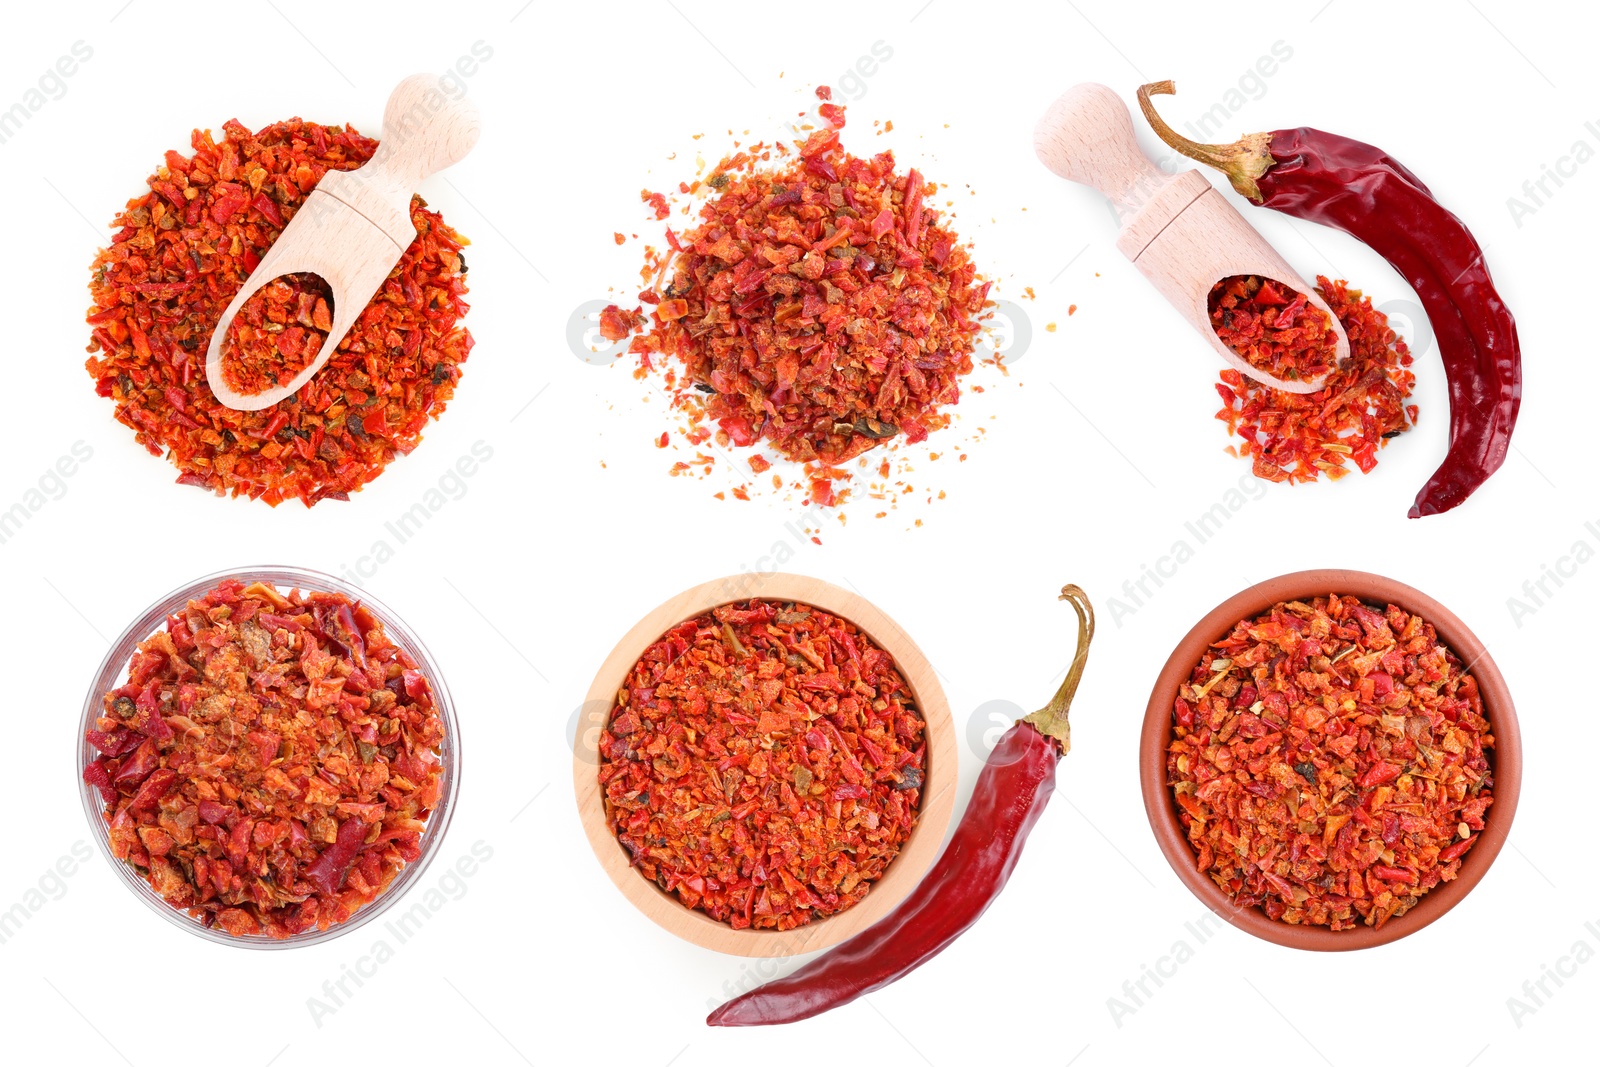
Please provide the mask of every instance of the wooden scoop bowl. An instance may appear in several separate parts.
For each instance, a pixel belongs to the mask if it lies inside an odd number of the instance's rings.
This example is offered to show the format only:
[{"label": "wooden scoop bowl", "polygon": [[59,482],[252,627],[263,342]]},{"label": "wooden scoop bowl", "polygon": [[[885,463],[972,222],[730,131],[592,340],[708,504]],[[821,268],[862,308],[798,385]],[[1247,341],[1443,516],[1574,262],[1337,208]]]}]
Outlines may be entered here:
[{"label": "wooden scoop bowl", "polygon": [[1309,304],[1326,313],[1337,335],[1336,365],[1349,359],[1349,340],[1333,311],[1197,169],[1169,175],[1155,167],[1138,146],[1127,106],[1113,90],[1101,84],[1086,83],[1074,86],[1053,103],[1036,127],[1034,142],[1038,158],[1056,175],[1096,188],[1114,202],[1122,228],[1116,245],[1187,320],[1226,363],[1248,376],[1285,392],[1310,393],[1322,388],[1323,378],[1296,380],[1279,379],[1249,364],[1220,341],[1211,324],[1208,300],[1215,283],[1232,276],[1257,275],[1307,296]]},{"label": "wooden scoop bowl", "polygon": [[[440,90],[437,75],[416,74],[400,82],[386,104],[381,141],[372,159],[355,171],[328,171],[277,239],[224,312],[211,337],[206,360],[207,383],[220,403],[237,410],[252,411],[270,407],[295,393],[322,368],[417,235],[409,213],[413,193],[425,178],[461,160],[477,141],[480,130],[477,108],[463,96],[451,100]],[[290,381],[254,394],[240,394],[228,386],[222,373],[223,343],[238,311],[261,287],[286,274],[315,273],[329,285],[333,296],[331,328],[315,359]]]}]

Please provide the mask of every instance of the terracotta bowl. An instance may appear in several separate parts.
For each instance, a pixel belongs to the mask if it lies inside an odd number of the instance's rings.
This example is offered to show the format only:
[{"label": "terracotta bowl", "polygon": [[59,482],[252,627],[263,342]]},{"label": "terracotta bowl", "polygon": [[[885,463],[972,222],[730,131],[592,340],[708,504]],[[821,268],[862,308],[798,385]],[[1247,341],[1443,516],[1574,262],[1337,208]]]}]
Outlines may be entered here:
[{"label": "terracotta bowl", "polygon": [[[1189,889],[1217,915],[1241,930],[1283,946],[1319,951],[1339,951],[1373,947],[1403,938],[1442,917],[1480,881],[1501,850],[1515,815],[1521,785],[1522,749],[1516,713],[1505,681],[1483,645],[1459,618],[1428,596],[1397,581],[1365,572],[1329,569],[1288,574],[1254,585],[1217,606],[1182,639],[1157,678],[1145,715],[1140,743],[1140,772],[1143,797],[1150,823],[1169,864]],[[1278,602],[1331,594],[1354,595],[1372,604],[1394,604],[1433,623],[1441,640],[1466,664],[1477,680],[1495,743],[1489,757],[1494,776],[1494,802],[1487,811],[1482,839],[1465,856],[1457,879],[1429,890],[1407,913],[1388,920],[1380,930],[1366,925],[1336,932],[1322,926],[1298,926],[1269,918],[1259,907],[1239,907],[1204,873],[1196,869],[1196,857],[1187,840],[1166,775],[1166,754],[1173,732],[1173,709],[1177,691],[1211,643],[1222,638],[1238,620],[1260,614]]]},{"label": "terracotta bowl", "polygon": [[[946,698],[930,664],[908,635],[886,615],[860,596],[817,579],[795,575],[754,573],[728,577],[691,588],[654,609],[626,634],[601,666],[579,715],[574,739],[574,785],[581,821],[601,866],[622,893],[654,922],[688,941],[719,952],[750,957],[777,957],[819,950],[843,941],[881,919],[911,891],[938,854],[952,811],[958,772],[954,729]],[[917,823],[897,856],[867,895],[853,907],[791,931],[737,930],[683,904],[633,867],[626,851],[606,822],[598,777],[600,732],[609,720],[615,696],[641,655],[671,627],[716,607],[753,598],[799,602],[851,621],[893,657],[926,722],[927,770]]]}]

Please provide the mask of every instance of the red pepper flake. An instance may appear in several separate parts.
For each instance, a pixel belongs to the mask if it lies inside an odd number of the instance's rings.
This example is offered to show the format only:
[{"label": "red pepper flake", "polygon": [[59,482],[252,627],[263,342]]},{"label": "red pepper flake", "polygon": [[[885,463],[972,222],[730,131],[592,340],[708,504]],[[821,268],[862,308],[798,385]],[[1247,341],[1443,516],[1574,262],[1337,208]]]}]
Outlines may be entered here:
[{"label": "red pepper flake", "polygon": [[753,472],[757,474],[763,473],[772,467],[770,463],[761,453],[755,453],[748,461],[750,467]]},{"label": "red pepper flake", "polygon": [[926,766],[923,719],[889,654],[849,622],[803,604],[752,599],[717,608],[668,630],[637,662],[620,692],[599,744],[606,817],[640,872],[690,907],[732,927],[787,930],[858,904],[895,858],[915,824]]},{"label": "red pepper flake", "polygon": [[[421,431],[450,401],[473,339],[457,322],[467,312],[463,239],[419,198],[411,200],[417,237],[321,371],[292,397],[259,412],[237,412],[218,404],[205,382],[206,347],[224,309],[326,171],[355,169],[371,158],[379,143],[350,128],[289,120],[254,133],[232,120],[219,144],[208,131],[194,131],[191,157],[172,152],[116,220],[120,230],[93,263],[89,374],[148,451],[165,455],[181,471],[178,481],[225,495],[244,495],[274,505],[294,497],[307,504],[348,497],[421,442]],[[386,419],[371,420],[367,404],[384,407]],[[242,369],[247,385],[261,367]],[[295,360],[280,351],[284,368]]]},{"label": "red pepper flake", "polygon": [[641,314],[625,311],[613,304],[602,310],[599,317],[599,332],[604,339],[613,342],[622,340],[645,322],[644,318]]},{"label": "red pepper flake", "polygon": [[828,101],[832,99],[831,87],[824,85],[819,85],[814,90],[815,94],[819,100]]},{"label": "red pepper flake", "polygon": [[620,232],[614,232],[613,236],[615,244],[619,246],[623,245],[625,243],[626,239],[625,235]]},{"label": "red pepper flake", "polygon": [[[972,350],[988,303],[989,282],[980,281],[967,251],[928,202],[938,190],[916,170],[898,175],[891,152],[864,159],[847,154],[838,143],[845,110],[825,103],[830,128],[816,130],[778,166],[762,166],[775,151],[759,144],[722,160],[706,183],[715,192],[699,209],[699,223],[682,235],[667,232],[668,252],[647,255],[642,302],[660,305],[629,348],[650,368],[659,353],[677,359],[686,372],[674,404],[715,421],[734,446],[747,447],[763,440],[791,461],[838,465],[892,438],[918,443],[951,421],[944,408],[959,401],[959,379],[972,369]],[[618,328],[643,316],[612,306],[603,313]],[[668,206],[644,194],[664,219]]]},{"label": "red pepper flake", "polygon": [[1492,737],[1476,681],[1426,620],[1392,605],[1380,610],[1348,595],[1280,603],[1256,618],[1240,621],[1206,652],[1175,700],[1173,741],[1167,753],[1168,780],[1198,866],[1242,907],[1260,907],[1271,919],[1341,930],[1363,923],[1377,927],[1412,907],[1430,889],[1459,875],[1460,860],[1484,828],[1484,814],[1493,801]]},{"label": "red pepper flake", "polygon": [[1225,406],[1216,414],[1240,440],[1239,454],[1253,459],[1252,472],[1262,479],[1292,483],[1314,481],[1324,473],[1335,479],[1348,473],[1347,459],[1365,473],[1376,467],[1378,449],[1416,423],[1417,407],[1405,404],[1416,379],[1410,369],[1413,359],[1406,344],[1388,325],[1387,317],[1357,290],[1319,276],[1316,289],[1339,319],[1350,342],[1350,359],[1327,376],[1323,389],[1311,394],[1292,394],[1270,388],[1230,368],[1222,371],[1217,390]]},{"label": "red pepper flake", "polygon": [[654,217],[657,221],[666,219],[669,215],[670,211],[664,194],[647,190],[641,190],[641,200],[652,209]]},{"label": "red pepper flake", "polygon": [[86,737],[102,754],[84,770],[84,779],[101,791],[112,853],[137,869],[169,904],[232,935],[264,934],[277,938],[342,923],[384,891],[404,865],[419,858],[425,822],[440,799],[443,726],[427,678],[364,606],[337,593],[289,591],[228,579],[172,617],[131,656],[126,684],[103,695],[103,712]]},{"label": "red pepper flake", "polygon": [[223,377],[229,387],[242,394],[255,394],[291,380],[315,359],[331,330],[331,288],[316,274],[292,274],[276,278],[260,289],[240,308],[223,340]]}]

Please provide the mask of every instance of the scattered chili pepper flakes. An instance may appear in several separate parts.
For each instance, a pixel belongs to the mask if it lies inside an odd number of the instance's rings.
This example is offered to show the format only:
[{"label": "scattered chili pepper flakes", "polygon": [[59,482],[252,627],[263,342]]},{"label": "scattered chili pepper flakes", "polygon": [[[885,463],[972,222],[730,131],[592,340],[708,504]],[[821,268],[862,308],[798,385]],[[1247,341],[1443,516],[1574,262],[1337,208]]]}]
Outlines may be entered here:
[{"label": "scattered chili pepper flakes", "polygon": [[[844,107],[827,102],[818,108],[827,125],[810,133],[792,156],[786,147],[757,145],[723,159],[703,185],[713,191],[699,210],[699,222],[681,236],[668,229],[666,252],[647,249],[641,307],[631,312],[612,304],[601,314],[601,334],[613,342],[641,329],[630,345],[646,374],[665,356],[683,367],[684,379],[671,379],[674,403],[696,423],[705,418],[718,424],[718,443],[746,447],[765,440],[784,457],[807,466],[804,477],[813,487],[840,465],[891,438],[917,443],[951,421],[944,409],[959,400],[958,379],[972,370],[974,344],[986,313],[990,283],[979,280],[969,255],[929,202],[938,189],[914,169],[897,175],[892,152],[859,159],[841,148]],[[664,195],[642,193],[659,220],[670,214]],[[810,495],[842,499],[845,493],[815,492]]]},{"label": "scattered chili pepper flakes", "polygon": [[115,221],[121,227],[93,264],[89,371],[100,395],[116,400],[116,416],[153,455],[165,454],[180,471],[178,482],[276,504],[293,497],[309,505],[325,499],[345,499],[418,444],[422,430],[450,401],[473,339],[457,322],[467,311],[463,238],[415,196],[411,215],[419,235],[320,373],[292,397],[261,411],[239,413],[219,404],[204,381],[205,351],[222,311],[327,170],[352,170],[370,159],[379,143],[349,127],[325,126],[292,118],[252,133],[236,121],[226,123],[221,144],[207,131],[194,131],[191,157],[172,150],[148,181],[150,191],[131,201]]},{"label": "scattered chili pepper flakes", "polygon": [[656,220],[664,220],[670,215],[670,209],[663,193],[641,190],[641,201],[650,207]]},{"label": "scattered chili pepper flakes", "polygon": [[1416,424],[1418,407],[1406,404],[1415,382],[1409,348],[1388,324],[1388,319],[1361,292],[1319,275],[1316,289],[1339,319],[1349,340],[1350,359],[1329,374],[1322,389],[1310,394],[1293,394],[1273,389],[1230,368],[1223,370],[1216,388],[1225,406],[1216,414],[1240,440],[1236,453],[1252,460],[1252,473],[1268,481],[1296,483],[1314,481],[1325,473],[1334,480],[1348,473],[1347,459],[1366,474],[1376,466],[1378,448]]},{"label": "scattered chili pepper flakes", "polygon": [[315,359],[331,330],[331,288],[316,274],[290,274],[269,281],[240,308],[223,340],[221,369],[227,386],[242,394],[255,394],[291,380]]},{"label": "scattered chili pepper flakes", "polygon": [[733,927],[787,930],[858,904],[895,857],[914,827],[926,768],[925,723],[890,655],[849,622],[803,604],[755,599],[718,608],[673,627],[643,654],[621,690],[599,743],[601,783],[608,822],[640,871],[685,904]]},{"label": "scattered chili pepper flakes", "polygon": [[1318,378],[1332,369],[1337,361],[1337,334],[1327,314],[1309,302],[1307,294],[1286,290],[1280,283],[1254,275],[1228,277],[1216,283],[1208,296],[1208,307],[1214,332],[1229,349],[1252,366],[1279,379],[1293,381]]},{"label": "scattered chili pepper flakes", "polygon": [[1362,923],[1377,927],[1410,909],[1429,889],[1458,875],[1462,856],[1476,843],[1493,796],[1492,736],[1475,679],[1426,620],[1392,605],[1380,610],[1348,595],[1279,603],[1255,619],[1242,620],[1206,652],[1175,700],[1174,732],[1167,759],[1168,778],[1198,866],[1242,907],[1260,907],[1272,919],[1340,930]]},{"label": "scattered chili pepper flakes", "polygon": [[278,939],[343,922],[382,893],[405,864],[419,858],[425,822],[441,797],[443,725],[429,681],[363,605],[333,592],[281,592],[269,585],[228,579],[172,616],[130,658],[127,682],[103,696],[103,712],[86,739],[102,754],[84,769],[83,780],[101,792],[113,856],[135,867],[170,905],[234,936],[265,934]]}]

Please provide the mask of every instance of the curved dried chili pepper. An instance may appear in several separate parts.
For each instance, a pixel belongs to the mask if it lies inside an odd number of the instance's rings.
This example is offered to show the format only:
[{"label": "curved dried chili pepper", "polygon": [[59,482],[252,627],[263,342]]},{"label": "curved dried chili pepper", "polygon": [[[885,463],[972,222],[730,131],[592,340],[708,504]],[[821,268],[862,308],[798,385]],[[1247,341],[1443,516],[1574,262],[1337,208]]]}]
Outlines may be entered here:
[{"label": "curved dried chili pepper", "polygon": [[1180,153],[1221,170],[1236,190],[1254,203],[1345,231],[1372,247],[1399,271],[1420,297],[1439,344],[1449,389],[1452,431],[1445,459],[1419,492],[1408,514],[1413,518],[1445,512],[1459,505],[1504,463],[1521,397],[1520,352],[1514,320],[1495,288],[1479,246],[1463,222],[1436,201],[1428,188],[1402,164],[1372,145],[1309,128],[1252,134],[1228,145],[1204,145],[1180,136],[1158,116],[1150,95],[1175,93],[1172,81],[1142,85],[1137,93],[1142,111],[1157,135]]},{"label": "curved dried chili pepper", "polygon": [[1068,584],[1060,594],[1078,613],[1080,627],[1075,658],[1060,688],[1046,707],[1018,721],[1005,733],[988,758],[968,806],[947,847],[915,890],[885,918],[788,975],[735,998],[714,1011],[706,1021],[713,1026],[744,1026],[781,1024],[812,1017],[890,984],[938,954],[977,921],[1008,881],[1028,836],[1055,787],[1056,765],[1070,747],[1069,709],[1080,680],[1094,630],[1093,609],[1081,588]]}]

